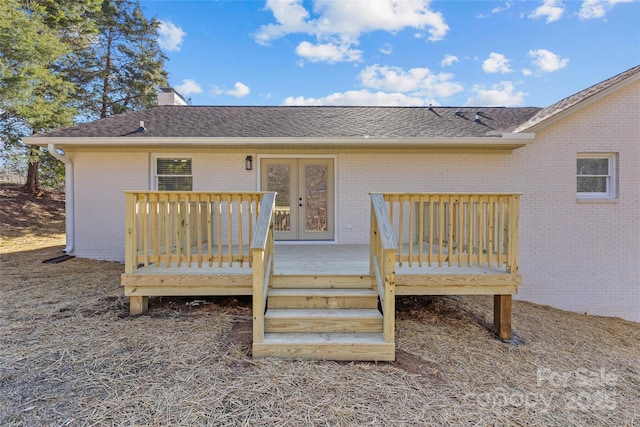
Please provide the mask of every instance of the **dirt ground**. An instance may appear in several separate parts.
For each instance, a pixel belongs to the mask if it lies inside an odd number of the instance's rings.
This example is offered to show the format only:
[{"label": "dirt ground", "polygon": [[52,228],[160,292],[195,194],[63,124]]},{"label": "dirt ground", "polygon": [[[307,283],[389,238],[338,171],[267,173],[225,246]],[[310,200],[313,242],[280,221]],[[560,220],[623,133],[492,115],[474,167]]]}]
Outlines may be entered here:
[{"label": "dirt ground", "polygon": [[522,345],[505,344],[494,338],[490,328],[492,309],[490,297],[418,297],[397,298],[397,362],[379,363],[252,359],[250,355],[251,323],[250,298],[151,298],[148,315],[129,317],[128,304],[119,285],[122,264],[75,258],[55,265],[41,262],[60,254],[64,244],[64,210],[62,198],[49,196],[39,199],[19,194],[14,187],[0,184],[0,426],[205,425],[339,425],[415,425],[640,426],[640,324],[617,319],[583,315],[518,301],[514,302],[514,332]]}]

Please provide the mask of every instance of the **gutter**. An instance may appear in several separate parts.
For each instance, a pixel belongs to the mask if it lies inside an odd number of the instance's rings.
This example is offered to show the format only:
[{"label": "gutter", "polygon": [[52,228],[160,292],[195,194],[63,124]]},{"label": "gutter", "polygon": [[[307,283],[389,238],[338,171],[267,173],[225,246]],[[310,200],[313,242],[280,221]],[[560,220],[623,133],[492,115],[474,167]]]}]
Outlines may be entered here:
[{"label": "gutter", "polygon": [[255,148],[266,149],[270,148],[285,149],[301,148],[350,149],[392,149],[396,148],[413,149],[496,149],[511,150],[525,146],[535,140],[535,133],[504,133],[490,137],[370,137],[366,136],[358,137],[143,137],[32,137],[28,140],[28,144],[41,145],[51,143],[70,148],[75,147],[98,149],[119,147],[136,148],[186,148],[245,149]]},{"label": "gutter", "polygon": [[65,208],[66,230],[66,246],[63,252],[69,255],[74,250],[75,236],[74,203],[74,173],[73,164],[71,160],[65,156],[57,152],[55,144],[49,143],[47,148],[51,155],[65,164]]}]

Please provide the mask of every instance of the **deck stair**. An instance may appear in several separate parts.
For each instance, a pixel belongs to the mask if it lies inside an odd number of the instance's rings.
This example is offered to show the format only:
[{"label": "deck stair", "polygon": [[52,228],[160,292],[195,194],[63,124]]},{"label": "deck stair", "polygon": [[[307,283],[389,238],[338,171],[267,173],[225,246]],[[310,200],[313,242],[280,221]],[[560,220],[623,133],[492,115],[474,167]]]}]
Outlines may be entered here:
[{"label": "deck stair", "polygon": [[268,293],[267,308],[264,319],[265,336],[263,343],[254,343],[253,350],[254,357],[273,357],[301,359],[352,360],[395,360],[395,344],[383,341],[383,317],[378,308],[378,294],[370,288],[370,279],[359,276],[350,279],[346,277],[315,276],[307,278],[295,277],[277,277]]}]

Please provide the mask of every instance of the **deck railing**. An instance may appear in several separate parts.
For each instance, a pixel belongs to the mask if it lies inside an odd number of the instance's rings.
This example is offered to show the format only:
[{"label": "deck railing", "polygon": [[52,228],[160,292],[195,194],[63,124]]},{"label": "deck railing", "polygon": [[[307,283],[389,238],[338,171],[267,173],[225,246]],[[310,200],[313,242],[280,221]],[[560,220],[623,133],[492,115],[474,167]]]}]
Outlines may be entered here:
[{"label": "deck railing", "polygon": [[266,310],[267,298],[272,276],[274,269],[274,231],[275,209],[275,193],[265,193],[260,205],[260,212],[256,226],[253,241],[251,247],[253,262],[253,300],[252,304],[253,316],[253,341],[260,344],[264,339],[264,315]]},{"label": "deck railing", "polygon": [[131,273],[140,266],[173,267],[234,266],[252,265],[252,258],[249,249],[252,244],[253,234],[258,219],[260,202],[264,193],[252,192],[243,193],[217,192],[149,192],[126,191],[126,239],[125,272]]},{"label": "deck railing", "polygon": [[393,228],[393,234],[399,244],[396,259],[400,266],[405,263],[412,267],[416,262],[420,267],[425,263],[429,266],[463,266],[482,265],[499,267],[506,266],[506,272],[517,273],[518,267],[518,244],[519,194],[431,193],[384,193],[383,197],[388,209],[390,222]]},{"label": "deck railing", "polygon": [[370,266],[373,287],[378,291],[383,314],[383,331],[385,342],[394,342],[395,330],[395,264],[398,247],[393,234],[392,224],[389,217],[383,196],[379,194],[371,194],[371,201]]}]

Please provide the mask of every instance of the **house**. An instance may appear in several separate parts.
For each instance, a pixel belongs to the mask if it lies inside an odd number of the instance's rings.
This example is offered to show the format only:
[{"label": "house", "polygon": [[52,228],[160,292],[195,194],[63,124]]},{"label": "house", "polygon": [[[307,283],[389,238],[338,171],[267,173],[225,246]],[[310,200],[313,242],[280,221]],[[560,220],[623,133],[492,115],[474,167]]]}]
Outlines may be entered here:
[{"label": "house", "polygon": [[[67,164],[67,251],[86,258],[119,261],[125,260],[125,191],[253,192],[276,191],[274,222],[276,248],[293,243],[323,245],[369,245],[371,236],[371,193],[519,194],[519,242],[517,271],[522,280],[517,298],[573,311],[640,321],[640,177],[639,111],[640,107],[640,65],[562,100],[546,108],[396,107],[253,107],[187,106],[173,89],[162,90],[158,106],[28,137],[26,143],[48,147],[49,151],[64,150],[64,155],[56,154]],[[394,217],[406,216],[408,226],[411,207]],[[464,212],[452,206],[450,219]],[[401,247],[410,233],[417,234],[417,228],[399,239]],[[444,225],[456,232],[455,220]],[[469,254],[483,252],[469,247]]]}]

